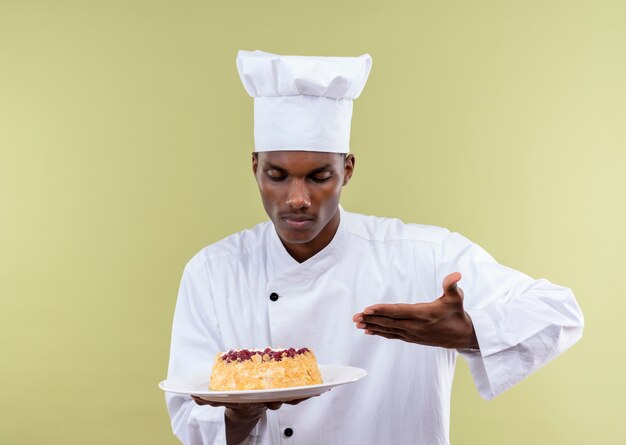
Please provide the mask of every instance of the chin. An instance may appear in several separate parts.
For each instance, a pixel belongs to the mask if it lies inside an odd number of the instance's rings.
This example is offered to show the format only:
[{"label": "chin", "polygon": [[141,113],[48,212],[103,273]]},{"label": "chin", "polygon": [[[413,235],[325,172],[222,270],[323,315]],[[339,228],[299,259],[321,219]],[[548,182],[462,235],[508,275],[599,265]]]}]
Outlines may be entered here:
[{"label": "chin", "polygon": [[291,244],[303,244],[311,242],[314,238],[314,236],[307,234],[294,234],[290,232],[288,233],[282,232],[278,233],[282,241]]},{"label": "chin", "polygon": [[305,231],[299,231],[287,230],[283,228],[283,229],[277,231],[278,234],[282,241],[291,244],[303,244],[308,243],[314,240],[317,234],[309,230]]}]

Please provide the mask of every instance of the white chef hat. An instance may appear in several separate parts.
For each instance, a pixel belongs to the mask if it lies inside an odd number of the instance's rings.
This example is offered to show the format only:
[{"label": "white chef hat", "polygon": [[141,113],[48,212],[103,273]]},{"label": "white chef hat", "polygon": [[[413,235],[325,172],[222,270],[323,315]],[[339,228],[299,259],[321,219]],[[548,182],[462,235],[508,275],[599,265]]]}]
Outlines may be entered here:
[{"label": "white chef hat", "polygon": [[345,153],[349,153],[350,126],[352,113],[352,101],[361,94],[371,70],[372,58],[367,54],[356,57],[283,56],[259,51],[240,51],[237,57],[237,66],[241,80],[248,94],[254,98],[254,126],[255,152],[294,150]]}]

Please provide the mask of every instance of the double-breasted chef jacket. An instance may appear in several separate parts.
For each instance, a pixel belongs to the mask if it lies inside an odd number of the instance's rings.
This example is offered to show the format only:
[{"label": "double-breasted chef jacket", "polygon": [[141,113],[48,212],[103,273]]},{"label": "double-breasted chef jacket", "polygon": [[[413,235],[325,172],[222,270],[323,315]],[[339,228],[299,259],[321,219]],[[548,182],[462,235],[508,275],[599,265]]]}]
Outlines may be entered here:
[{"label": "double-breasted chef jacket", "polygon": [[[340,208],[340,223],[334,238],[321,252],[299,264],[285,249],[270,221],[235,234],[203,249],[185,266],[175,311],[168,377],[210,373],[216,353],[234,348],[307,347],[314,351],[319,363],[349,365],[366,369],[369,376],[355,383],[342,386],[296,405],[284,405],[277,411],[267,411],[244,443],[275,444],[402,444],[441,445],[449,443],[450,402],[455,363],[459,353],[467,360],[476,386],[482,398],[491,399],[526,377],[575,343],[582,336],[583,316],[571,291],[541,278],[537,280],[497,263],[485,250],[460,235],[438,227],[403,223],[399,220],[350,213]],[[351,317],[371,304],[429,302],[441,295],[444,276],[456,271],[461,272],[465,308],[474,323],[480,351],[444,349],[366,335],[356,328]],[[185,445],[225,443],[224,407],[199,406],[188,396],[167,394],[166,399],[174,432]]]}]

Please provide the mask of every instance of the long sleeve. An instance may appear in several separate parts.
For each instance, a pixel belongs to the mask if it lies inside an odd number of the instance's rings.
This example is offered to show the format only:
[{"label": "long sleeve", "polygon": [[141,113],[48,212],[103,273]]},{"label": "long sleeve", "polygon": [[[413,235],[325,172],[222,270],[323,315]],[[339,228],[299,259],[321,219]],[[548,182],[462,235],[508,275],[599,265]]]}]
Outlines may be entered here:
[{"label": "long sleeve", "polygon": [[[228,349],[233,346],[233,339],[223,335],[216,313],[215,300],[216,295],[228,294],[228,279],[215,280],[211,283],[209,266],[200,252],[187,264],[182,277],[173,322],[168,377],[192,375],[211,375],[212,361],[217,353]],[[170,416],[173,432],[184,445],[226,444],[226,432],[223,407],[199,406],[188,396],[166,393],[166,403]],[[266,443],[269,437],[268,415],[264,414],[241,445]],[[231,279],[235,281],[239,278],[235,275]]]},{"label": "long sleeve", "polygon": [[[192,260],[185,269],[180,286],[173,323],[168,377],[199,374],[210,374],[211,370],[210,363],[216,351],[224,350],[220,342],[219,327],[215,317],[208,283],[203,279],[202,272],[197,263]],[[174,434],[186,445],[193,445],[226,443],[224,419],[224,409],[207,406],[199,406],[188,396],[166,393],[166,401]]]},{"label": "long sleeve", "polygon": [[440,244],[436,254],[436,278],[440,284],[446,275],[455,271],[460,271],[463,277],[460,284],[465,296],[464,303],[474,325],[480,348],[479,352],[459,351],[467,361],[475,383],[481,396],[486,399],[492,399],[537,370],[578,341],[582,335],[584,321],[582,313],[571,290],[551,283],[544,279],[535,280],[524,274],[499,264],[484,250],[457,233],[447,234]]}]

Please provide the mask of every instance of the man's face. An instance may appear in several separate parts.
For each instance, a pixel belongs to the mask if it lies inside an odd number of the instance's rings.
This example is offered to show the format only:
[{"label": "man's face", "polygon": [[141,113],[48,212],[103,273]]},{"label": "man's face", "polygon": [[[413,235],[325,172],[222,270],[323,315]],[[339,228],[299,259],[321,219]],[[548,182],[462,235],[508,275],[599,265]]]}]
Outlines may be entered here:
[{"label": "man's face", "polygon": [[339,222],[338,206],[342,187],[350,180],[354,166],[354,156],[334,153],[295,151],[276,151],[253,154],[253,168],[265,210],[275,227],[279,236],[288,249],[290,244],[301,245],[309,244],[315,253],[323,248],[332,239]]}]

